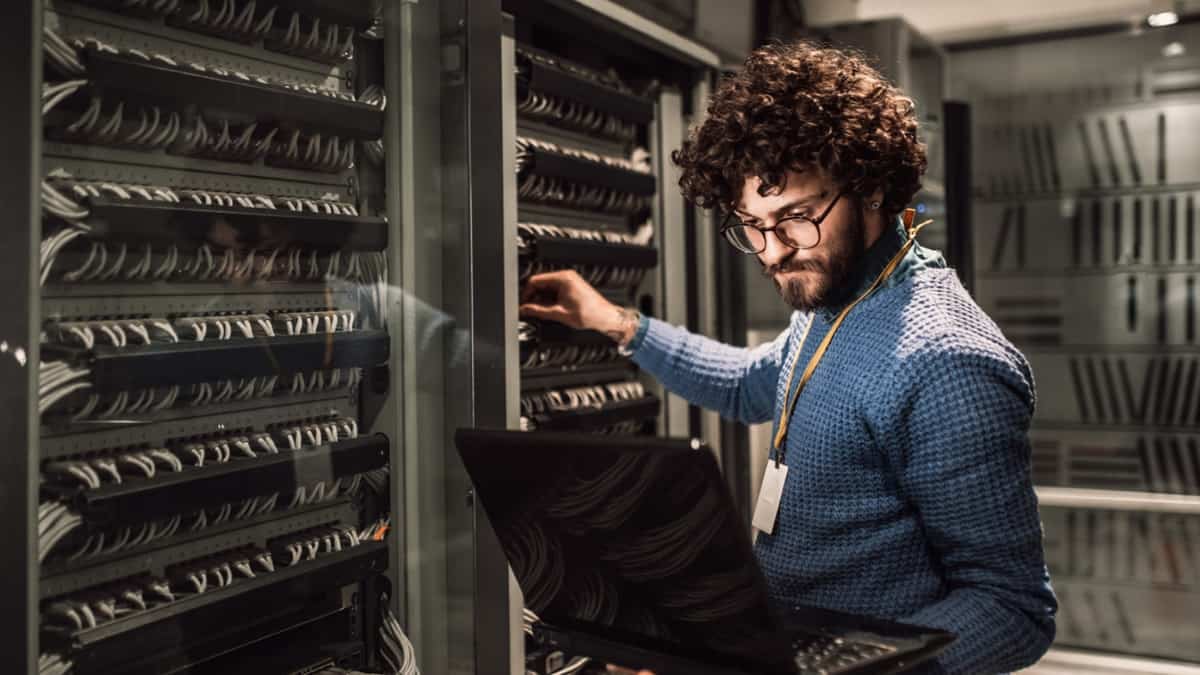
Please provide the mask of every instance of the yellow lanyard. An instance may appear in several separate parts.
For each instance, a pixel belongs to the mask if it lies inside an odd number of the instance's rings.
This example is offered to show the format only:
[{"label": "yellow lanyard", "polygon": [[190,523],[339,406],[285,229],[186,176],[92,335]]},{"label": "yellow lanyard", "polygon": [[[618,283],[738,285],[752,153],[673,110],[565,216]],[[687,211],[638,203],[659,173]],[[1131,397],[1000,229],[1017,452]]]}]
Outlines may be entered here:
[{"label": "yellow lanyard", "polygon": [[810,319],[802,337],[791,368],[785,394],[790,396],[783,407],[774,441],[775,458],[776,466],[783,462],[785,450],[784,446],[790,419],[799,397],[828,348],[834,336],[851,310],[875,291],[882,282],[892,274],[911,247],[918,232],[932,221],[928,220],[915,226],[911,225],[916,212],[908,208],[904,213],[903,218],[908,237],[906,242],[865,292],[839,313],[809,361],[794,394],[791,393],[797,365],[815,318]]}]

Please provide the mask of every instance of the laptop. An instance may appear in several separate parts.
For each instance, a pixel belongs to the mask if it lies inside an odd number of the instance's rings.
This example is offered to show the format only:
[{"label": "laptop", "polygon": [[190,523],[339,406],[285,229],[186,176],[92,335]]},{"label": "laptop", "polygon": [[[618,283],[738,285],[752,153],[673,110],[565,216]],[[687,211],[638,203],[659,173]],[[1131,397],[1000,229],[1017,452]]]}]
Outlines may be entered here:
[{"label": "laptop", "polygon": [[532,633],[540,646],[619,665],[653,670],[658,675],[780,675],[902,672],[939,654],[955,637],[947,632],[816,608],[772,607],[761,570],[753,553],[748,528],[737,512],[712,452],[700,441],[651,438],[463,429],[456,434],[456,444],[475,489],[524,594],[526,608],[537,617]]}]

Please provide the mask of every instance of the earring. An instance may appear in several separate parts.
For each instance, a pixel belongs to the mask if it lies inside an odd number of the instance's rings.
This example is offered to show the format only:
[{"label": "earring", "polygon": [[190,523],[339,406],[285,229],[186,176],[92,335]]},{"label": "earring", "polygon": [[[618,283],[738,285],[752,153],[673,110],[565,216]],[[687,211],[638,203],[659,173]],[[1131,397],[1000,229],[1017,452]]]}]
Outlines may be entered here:
[{"label": "earring", "polygon": [[881,202],[879,201],[875,201],[871,202],[870,207],[873,210],[878,210],[881,206]]}]

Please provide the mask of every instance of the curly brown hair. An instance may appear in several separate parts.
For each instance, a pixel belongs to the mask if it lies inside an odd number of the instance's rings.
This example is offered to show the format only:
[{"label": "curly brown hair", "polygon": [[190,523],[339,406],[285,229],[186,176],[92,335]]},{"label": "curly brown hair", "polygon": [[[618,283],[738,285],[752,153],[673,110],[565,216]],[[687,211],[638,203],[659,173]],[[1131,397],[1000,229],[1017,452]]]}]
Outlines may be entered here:
[{"label": "curly brown hair", "polygon": [[724,79],[711,99],[706,120],[692,128],[681,149],[671,155],[682,171],[679,183],[685,197],[702,208],[732,209],[740,198],[745,179],[759,177],[761,196],[782,188],[788,170],[801,170],[815,165],[824,169],[841,189],[865,197],[882,188],[884,214],[894,215],[905,209],[921,186],[921,177],[927,165],[925,147],[917,138],[918,125],[913,102],[888,82],[861,54],[802,41],[764,46],[751,53],[741,71]]}]

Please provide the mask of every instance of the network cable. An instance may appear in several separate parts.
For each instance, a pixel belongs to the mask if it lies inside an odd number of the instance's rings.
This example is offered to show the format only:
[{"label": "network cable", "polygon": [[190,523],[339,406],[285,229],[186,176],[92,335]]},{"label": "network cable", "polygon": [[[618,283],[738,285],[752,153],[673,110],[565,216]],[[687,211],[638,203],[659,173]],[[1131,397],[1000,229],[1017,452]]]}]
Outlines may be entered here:
[{"label": "network cable", "polygon": [[38,675],[69,675],[73,668],[72,662],[64,659],[61,655],[55,654],[40,654],[38,664]]}]

